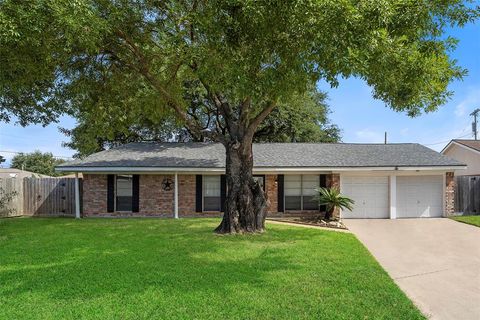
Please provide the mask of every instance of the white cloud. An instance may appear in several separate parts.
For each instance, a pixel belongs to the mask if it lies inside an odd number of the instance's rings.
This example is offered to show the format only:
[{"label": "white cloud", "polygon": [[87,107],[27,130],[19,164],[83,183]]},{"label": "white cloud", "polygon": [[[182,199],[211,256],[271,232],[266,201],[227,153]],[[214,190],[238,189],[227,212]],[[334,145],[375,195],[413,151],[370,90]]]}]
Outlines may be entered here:
[{"label": "white cloud", "polygon": [[400,130],[400,134],[405,137],[406,136],[409,134],[409,128],[404,128]]},{"label": "white cloud", "polygon": [[455,107],[455,114],[457,117],[461,117],[465,115],[465,103],[463,102],[461,103]]},{"label": "white cloud", "polygon": [[384,133],[382,132],[375,131],[369,128],[366,128],[355,132],[355,135],[359,142],[372,143],[382,143],[384,140]]},{"label": "white cloud", "polygon": [[469,116],[470,113],[476,108],[477,108],[480,103],[480,90],[479,88],[473,89],[472,87],[469,91],[468,95],[455,107],[455,111],[454,111],[456,116],[459,117]]}]

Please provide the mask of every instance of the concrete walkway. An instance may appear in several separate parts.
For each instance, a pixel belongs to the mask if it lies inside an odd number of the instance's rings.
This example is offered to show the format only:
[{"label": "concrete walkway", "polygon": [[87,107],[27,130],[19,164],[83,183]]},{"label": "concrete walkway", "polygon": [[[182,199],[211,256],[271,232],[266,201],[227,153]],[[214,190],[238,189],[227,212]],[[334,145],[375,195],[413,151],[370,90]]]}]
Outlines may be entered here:
[{"label": "concrete walkway", "polygon": [[480,319],[480,228],[457,222],[449,219],[438,218],[424,219],[375,220],[344,219],[344,223],[369,250],[404,292],[410,297],[423,313],[431,319],[458,319],[467,320]]}]

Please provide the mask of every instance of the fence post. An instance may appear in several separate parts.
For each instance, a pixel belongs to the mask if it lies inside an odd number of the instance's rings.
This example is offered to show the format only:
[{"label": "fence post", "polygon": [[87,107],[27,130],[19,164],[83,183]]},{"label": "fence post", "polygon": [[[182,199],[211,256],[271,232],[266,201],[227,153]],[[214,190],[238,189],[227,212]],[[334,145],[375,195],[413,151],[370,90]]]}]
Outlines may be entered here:
[{"label": "fence post", "polygon": [[75,216],[78,220],[80,217],[80,192],[79,179],[78,172],[76,172],[75,175]]}]

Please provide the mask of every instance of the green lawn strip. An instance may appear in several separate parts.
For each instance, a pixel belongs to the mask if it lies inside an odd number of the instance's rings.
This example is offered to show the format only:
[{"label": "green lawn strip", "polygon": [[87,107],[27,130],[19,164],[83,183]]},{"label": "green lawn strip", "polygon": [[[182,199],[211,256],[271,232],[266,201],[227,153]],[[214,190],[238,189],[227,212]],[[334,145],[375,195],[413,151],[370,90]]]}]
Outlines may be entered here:
[{"label": "green lawn strip", "polygon": [[147,319],[151,318],[174,319],[294,319],[423,319],[422,315],[353,235],[335,232],[268,224],[268,231],[260,235],[236,236],[216,236],[212,231],[219,221],[215,219],[182,219],[178,220],[148,219],[43,219],[21,218],[0,220],[0,319],[47,319],[58,318]]},{"label": "green lawn strip", "polygon": [[480,215],[477,215],[473,216],[463,216],[451,217],[453,220],[461,222],[479,227],[480,227]]}]

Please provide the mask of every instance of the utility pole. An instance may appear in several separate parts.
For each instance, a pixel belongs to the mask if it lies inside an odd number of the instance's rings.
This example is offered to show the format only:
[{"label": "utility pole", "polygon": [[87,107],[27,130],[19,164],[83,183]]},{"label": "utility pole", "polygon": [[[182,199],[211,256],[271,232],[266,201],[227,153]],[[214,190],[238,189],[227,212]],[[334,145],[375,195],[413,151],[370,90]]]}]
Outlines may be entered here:
[{"label": "utility pole", "polygon": [[387,144],[387,133],[385,130],[384,140],[384,144]]},{"label": "utility pole", "polygon": [[469,115],[474,117],[474,122],[472,124],[472,131],[474,135],[474,139],[477,140],[478,132],[477,120],[477,116],[480,111],[480,108],[478,108],[476,109]]}]

